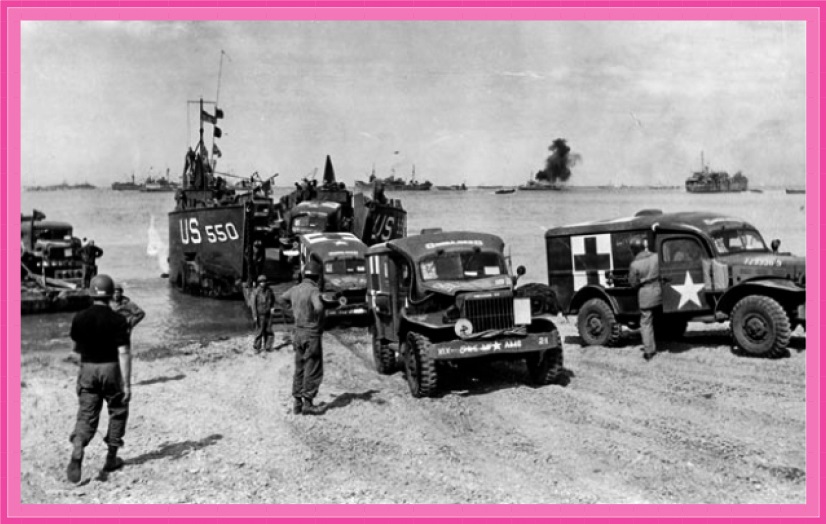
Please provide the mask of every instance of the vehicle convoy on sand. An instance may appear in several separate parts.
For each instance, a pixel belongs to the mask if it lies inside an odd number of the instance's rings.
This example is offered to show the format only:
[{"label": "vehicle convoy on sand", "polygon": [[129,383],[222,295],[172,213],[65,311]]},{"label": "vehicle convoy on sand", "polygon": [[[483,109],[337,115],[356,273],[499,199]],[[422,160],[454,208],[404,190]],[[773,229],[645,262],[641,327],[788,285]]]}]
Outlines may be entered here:
[{"label": "vehicle convoy on sand", "polygon": [[91,304],[91,299],[83,286],[83,266],[81,256],[81,240],[73,235],[73,227],[69,223],[46,220],[46,215],[34,209],[32,215],[21,215],[21,307],[23,313],[36,313],[82,309]]},{"label": "vehicle convoy on sand", "polygon": [[662,289],[663,309],[661,317],[655,320],[655,328],[661,336],[682,337],[689,321],[717,322],[729,320],[733,339],[742,351],[752,355],[775,357],[785,353],[793,330],[799,325],[805,327],[805,258],[778,252],[780,241],[774,240],[769,248],[755,227],[742,220],[708,212],[663,213],[659,210],[644,210],[630,217],[558,227],[545,232],[549,283],[565,313],[578,315],[578,331],[586,345],[615,345],[620,340],[621,325],[638,326],[640,314],[636,290],[628,285],[628,270],[633,257],[629,245],[631,238],[642,238],[658,256]]},{"label": "vehicle convoy on sand", "polygon": [[368,312],[366,301],[367,288],[366,257],[367,246],[352,233],[313,233],[300,236],[300,274],[304,275],[304,268],[313,259],[321,269],[319,288],[323,295],[339,297],[339,306],[325,310],[325,317],[327,321],[364,318]]},{"label": "vehicle convoy on sand", "polygon": [[446,362],[473,358],[496,357],[524,358],[532,381],[542,385],[564,380],[562,344],[558,332],[549,315],[532,315],[530,298],[518,297],[514,289],[516,281],[526,270],[520,265],[516,276],[511,276],[504,252],[504,242],[497,236],[482,233],[427,230],[422,234],[394,240],[367,249],[368,277],[368,300],[372,318],[373,353],[377,370],[383,374],[393,374],[399,362],[403,365],[410,390],[414,397],[432,397],[437,391],[440,365]]},{"label": "vehicle convoy on sand", "polygon": [[213,137],[221,137],[221,130],[215,125],[224,113],[216,107],[213,115],[204,109],[205,101],[199,102],[200,123],[198,144],[187,152],[181,187],[175,194],[176,208],[169,213],[169,278],[171,283],[185,292],[214,297],[233,297],[248,296],[256,278],[263,274],[270,283],[292,282],[298,274],[299,235],[317,232],[351,232],[368,245],[402,236],[406,233],[406,212],[396,200],[372,200],[364,195],[354,195],[337,182],[328,156],[323,183],[319,185],[308,183],[277,201],[272,195],[272,181],[277,175],[264,179],[255,174],[242,184],[229,185],[224,178],[232,175],[216,171],[217,156],[215,144],[210,151],[204,143],[204,128],[206,123],[214,126]]}]

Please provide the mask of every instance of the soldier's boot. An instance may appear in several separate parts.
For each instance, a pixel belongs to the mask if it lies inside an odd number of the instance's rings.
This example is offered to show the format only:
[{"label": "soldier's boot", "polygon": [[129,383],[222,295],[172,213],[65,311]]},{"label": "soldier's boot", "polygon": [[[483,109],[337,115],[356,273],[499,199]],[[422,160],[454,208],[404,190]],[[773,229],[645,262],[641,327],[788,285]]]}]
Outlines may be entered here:
[{"label": "soldier's boot", "polygon": [[302,414],[303,410],[303,402],[301,398],[299,397],[295,397],[294,399],[293,414],[297,415]]},{"label": "soldier's boot", "polygon": [[117,457],[118,447],[114,446],[109,446],[105,464],[103,469],[108,472],[115,471],[123,467],[124,463],[123,459]]},{"label": "soldier's boot", "polygon": [[68,467],[67,468],[67,479],[74,484],[80,482],[82,474],[82,462],[84,455],[84,450],[82,442],[79,438],[72,441],[73,445],[73,449]]},{"label": "soldier's boot", "polygon": [[302,413],[304,415],[321,415],[323,412],[322,408],[318,407],[313,404],[313,400],[309,398],[305,398],[303,402],[303,406]]}]

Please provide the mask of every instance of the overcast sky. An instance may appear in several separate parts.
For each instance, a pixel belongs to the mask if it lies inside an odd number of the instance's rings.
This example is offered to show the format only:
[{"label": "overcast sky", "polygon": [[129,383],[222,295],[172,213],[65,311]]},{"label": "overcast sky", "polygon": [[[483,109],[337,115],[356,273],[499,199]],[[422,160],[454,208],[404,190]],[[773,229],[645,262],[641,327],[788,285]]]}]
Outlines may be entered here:
[{"label": "overcast sky", "polygon": [[701,151],[712,169],[743,172],[756,185],[805,183],[805,24],[801,22],[67,22],[23,22],[22,35],[22,185],[89,182],[98,186],[166,171],[180,177],[187,146],[197,142],[197,111],[188,119],[186,100],[216,97],[221,50],[226,51],[218,101],[225,113],[219,170],[243,175],[280,173],[278,185],[288,185],[322,166],[330,153],[340,182],[365,179],[374,165],[378,176],[409,176],[414,164],[418,179],[441,184],[518,184],[543,167],[551,141],[563,137],[582,160],[573,169],[570,184],[679,184],[699,166]]}]

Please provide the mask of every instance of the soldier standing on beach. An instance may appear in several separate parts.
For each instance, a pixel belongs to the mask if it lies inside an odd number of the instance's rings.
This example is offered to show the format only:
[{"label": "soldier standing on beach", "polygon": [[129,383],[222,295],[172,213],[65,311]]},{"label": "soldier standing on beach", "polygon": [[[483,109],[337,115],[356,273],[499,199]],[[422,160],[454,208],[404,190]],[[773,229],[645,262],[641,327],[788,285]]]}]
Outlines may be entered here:
[{"label": "soldier standing on beach", "polygon": [[323,361],[322,340],[324,316],[324,306],[319,288],[319,282],[321,269],[316,261],[312,260],[306,265],[302,282],[288,290],[279,297],[279,302],[292,308],[295,324],[293,339],[295,355],[295,366],[292,393],[294,400],[293,414],[317,415],[323,412],[312,402],[317,394],[323,378]]},{"label": "soldier standing on beach", "polygon": [[[118,284],[114,288],[114,293],[113,298],[110,304],[112,310],[122,315],[127,320],[128,326],[128,331],[131,338],[131,331],[145,318],[145,312],[128,297],[124,296],[124,291],[123,286]],[[131,340],[130,341],[131,348]]]},{"label": "soldier standing on beach", "polygon": [[262,343],[264,351],[268,352],[272,351],[273,341],[274,336],[271,330],[271,320],[272,310],[275,304],[275,297],[273,292],[268,285],[266,275],[260,275],[257,279],[257,286],[252,294],[251,301],[252,314],[256,329],[256,335],[254,341],[253,347],[255,354],[259,354],[262,350]]},{"label": "soldier standing on beach", "polygon": [[131,356],[129,344],[129,325],[125,318],[111,309],[109,303],[114,293],[115,284],[109,276],[101,274],[91,279],[89,291],[93,299],[93,305],[75,316],[71,328],[71,337],[75,344],[74,351],[80,354],[81,359],[76,391],[78,396],[79,406],[75,428],[70,437],[73,449],[67,471],[67,479],[75,484],[80,481],[84,450],[94,436],[98,426],[102,402],[106,400],[109,416],[108,431],[103,441],[109,446],[104,471],[113,471],[123,466],[123,461],[117,457],[118,448],[122,446],[129,412],[129,403],[131,399]]},{"label": "soldier standing on beach", "polygon": [[85,288],[89,288],[91,280],[97,273],[96,259],[103,255],[103,250],[96,246],[95,245],[94,240],[89,240],[87,244],[80,248],[80,253],[83,270],[83,283]]},{"label": "soldier standing on beach", "polygon": [[629,268],[629,282],[632,287],[638,288],[638,295],[639,307],[641,312],[640,329],[644,347],[644,359],[649,362],[657,352],[654,329],[654,318],[656,310],[662,307],[662,295],[657,255],[646,248],[643,238],[635,237],[630,240],[629,246],[635,257]]}]

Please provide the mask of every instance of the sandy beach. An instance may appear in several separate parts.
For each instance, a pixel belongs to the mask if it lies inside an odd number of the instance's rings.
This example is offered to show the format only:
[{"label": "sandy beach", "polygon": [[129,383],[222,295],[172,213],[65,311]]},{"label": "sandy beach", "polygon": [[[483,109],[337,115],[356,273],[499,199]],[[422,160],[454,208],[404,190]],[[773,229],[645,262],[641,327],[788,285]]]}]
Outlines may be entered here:
[{"label": "sandy beach", "polygon": [[106,414],[87,452],[81,484],[73,486],[64,479],[70,448],[68,437],[75,420],[77,357],[63,352],[22,356],[22,503],[646,503],[805,503],[805,335],[796,331],[788,357],[769,361],[733,354],[726,326],[691,324],[686,338],[647,364],[642,360],[637,333],[628,331],[620,348],[580,347],[573,317],[559,320],[570,383],[566,386],[529,387],[522,362],[504,362],[448,369],[440,376],[440,396],[432,399],[412,399],[401,371],[386,377],[375,372],[366,328],[339,329],[325,333],[325,377],[318,400],[325,406],[322,416],[297,416],[290,413],[293,358],[288,332],[276,332],[276,352],[257,356],[251,352],[252,336],[232,337],[139,353],[134,362],[133,399],[121,470],[104,474]]}]

